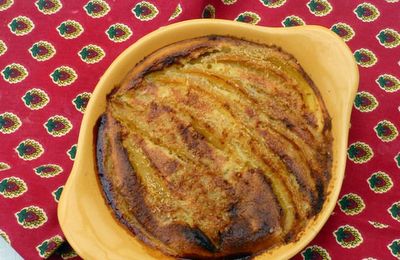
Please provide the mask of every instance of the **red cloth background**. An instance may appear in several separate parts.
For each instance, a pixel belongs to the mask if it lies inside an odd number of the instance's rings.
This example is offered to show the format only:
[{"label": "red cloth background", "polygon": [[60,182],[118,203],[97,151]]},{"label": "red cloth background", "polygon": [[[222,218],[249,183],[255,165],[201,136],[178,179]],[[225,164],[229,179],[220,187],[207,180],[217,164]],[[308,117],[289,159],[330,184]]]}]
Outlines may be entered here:
[{"label": "red cloth background", "polygon": [[[346,175],[340,197],[346,196],[336,207],[330,219],[316,238],[294,259],[318,259],[318,254],[326,259],[361,259],[369,257],[380,259],[400,258],[400,237],[400,154],[400,140],[397,133],[400,126],[400,93],[399,89],[400,63],[399,31],[400,27],[400,4],[398,0],[368,0],[380,14],[369,22],[367,17],[374,17],[373,12],[358,10],[364,17],[354,11],[364,0],[310,0],[224,0],[205,0],[201,1],[177,0],[148,0],[158,11],[157,15],[147,22],[144,9],[142,16],[136,17],[132,11],[140,1],[57,0],[0,0],[0,54],[0,162],[0,233],[10,241],[12,246],[26,259],[37,259],[41,257],[37,248],[41,244],[44,257],[56,251],[54,258],[60,258],[61,252],[42,242],[57,235],[64,239],[56,217],[57,203],[52,193],[66,182],[73,163],[68,152],[77,141],[82,114],[73,102],[78,95],[85,92],[92,92],[100,77],[113,60],[126,48],[144,35],[164,25],[211,14],[203,11],[206,6],[211,10],[215,7],[215,17],[232,20],[237,19],[255,23],[262,26],[283,26],[285,18],[295,14],[307,24],[317,24],[329,28],[338,23],[346,23],[354,30],[354,37],[347,42],[359,63],[360,75],[359,93],[352,114]],[[15,150],[25,139],[35,139],[43,148],[43,153],[37,159],[27,160]],[[50,99],[42,109],[34,110],[25,104],[22,98],[32,88],[42,89]],[[78,78],[70,85],[60,86],[49,77],[57,67],[68,66],[76,72]],[[54,56],[44,62],[36,60],[29,49],[39,41],[46,41],[52,44],[56,51]],[[84,30],[76,39],[64,39],[56,28],[65,20],[74,20],[80,23]],[[98,45],[105,52],[105,57],[93,64],[86,63],[79,54],[83,48],[90,44]],[[22,36],[15,35],[9,23],[18,16],[27,16],[35,25],[32,31]],[[130,28],[132,36],[121,42],[113,42],[105,32],[115,23],[122,23]],[[20,210],[29,206],[37,206],[45,212],[47,219],[43,223],[34,220],[33,229],[26,228],[27,218]],[[22,81],[12,84],[6,68],[13,63],[21,64],[29,74]],[[97,2],[106,2],[110,10],[104,17],[94,18],[96,12],[89,13],[83,7]],[[385,185],[378,194],[367,180],[376,172],[384,172],[389,178],[384,179]],[[17,177],[25,183],[26,192],[17,189],[13,198],[5,192],[13,188],[9,185],[10,177]],[[53,174],[35,173],[35,167],[54,163],[62,168],[62,172]],[[61,128],[69,125],[73,128],[57,137],[57,120],[48,120],[57,114],[68,120]],[[62,2],[62,8],[52,14],[44,14],[46,7],[37,7],[42,2]],[[370,62],[366,56],[360,55],[360,49],[368,49],[376,56],[377,62]],[[175,19],[169,19],[179,3],[182,11]],[[246,10],[259,16],[260,20],[242,15]],[[375,98],[377,105],[368,103],[366,91]],[[74,255],[62,246],[63,259]],[[359,233],[349,237],[347,224]],[[368,149],[356,142],[366,143],[372,151],[373,155],[368,156]],[[387,38],[380,31],[385,29],[392,29]],[[377,81],[383,74],[390,74],[392,78],[383,78]],[[18,122],[13,124],[20,127],[13,129],[12,117]],[[18,220],[18,216],[25,218],[25,224]],[[348,248],[351,241],[355,241],[352,248]],[[281,6],[272,9],[273,4]],[[362,240],[356,241],[360,235]]]}]

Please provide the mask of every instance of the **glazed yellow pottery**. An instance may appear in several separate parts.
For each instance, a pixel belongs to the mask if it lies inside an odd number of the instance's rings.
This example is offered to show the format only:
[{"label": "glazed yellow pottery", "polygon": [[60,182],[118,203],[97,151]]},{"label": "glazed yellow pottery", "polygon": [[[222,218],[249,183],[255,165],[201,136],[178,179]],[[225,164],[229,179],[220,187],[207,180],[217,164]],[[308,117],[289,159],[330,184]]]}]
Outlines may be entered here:
[{"label": "glazed yellow pottery", "polygon": [[72,171],[63,191],[58,208],[58,216],[61,227],[68,241],[80,256],[86,259],[141,259],[169,259],[159,252],[144,245],[116,220],[104,200],[96,171],[94,134],[96,122],[105,109],[107,95],[139,61],[159,48],[178,41],[212,34],[233,36],[260,43],[277,45],[295,57],[317,86],[324,100],[332,120],[333,148],[333,158],[332,179],[328,188],[328,196],[321,212],[309,224],[296,241],[273,249],[258,255],[255,259],[288,259],[300,251],[315,237],[329,217],[336,203],[344,176],[350,116],[353,102],[358,86],[358,70],[351,51],[339,37],[328,29],[317,26],[302,26],[286,28],[270,28],[223,20],[191,20],[163,27],[147,35],[128,48],[114,61],[101,78],[94,91],[86,110],[81,126],[76,157]]}]

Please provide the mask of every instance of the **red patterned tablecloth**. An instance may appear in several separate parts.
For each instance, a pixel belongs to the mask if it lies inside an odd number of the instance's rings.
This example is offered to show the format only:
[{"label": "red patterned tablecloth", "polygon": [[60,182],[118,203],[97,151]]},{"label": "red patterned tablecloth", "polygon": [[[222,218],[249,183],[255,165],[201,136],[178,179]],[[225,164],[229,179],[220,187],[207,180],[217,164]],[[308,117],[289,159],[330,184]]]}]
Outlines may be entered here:
[{"label": "red patterned tablecloth", "polygon": [[333,214],[318,236],[294,259],[389,259],[400,258],[400,139],[397,132],[400,127],[400,36],[400,0],[328,0],[203,0],[199,1],[181,0],[118,1],[108,0],[0,0],[0,209],[0,233],[25,259],[37,259],[42,257],[67,258],[76,256],[66,243],[57,221],[56,210],[58,200],[73,163],[80,124],[87,102],[99,78],[118,54],[141,37],[163,25],[194,18],[220,18],[268,26],[293,26],[305,24],[317,24],[330,28],[345,40],[353,52],[360,69],[360,87],[355,100],[351,123],[346,174],[341,195]]}]

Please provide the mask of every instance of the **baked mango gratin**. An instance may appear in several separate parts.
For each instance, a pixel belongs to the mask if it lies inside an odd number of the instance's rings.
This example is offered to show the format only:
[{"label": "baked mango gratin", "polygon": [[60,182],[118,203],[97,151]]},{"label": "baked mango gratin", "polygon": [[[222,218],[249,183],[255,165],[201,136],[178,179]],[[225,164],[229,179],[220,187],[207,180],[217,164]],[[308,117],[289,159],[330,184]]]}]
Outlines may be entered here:
[{"label": "baked mango gratin", "polygon": [[325,200],[331,175],[331,122],[322,98],[314,84],[294,58],[277,47],[272,47],[226,36],[208,36],[178,42],[160,49],[142,60],[107,97],[107,107],[97,126],[97,165],[100,181],[105,198],[117,219],[145,244],[161,251],[167,255],[180,258],[237,258],[256,255],[274,247],[292,242],[297,239],[309,221],[319,213]]}]

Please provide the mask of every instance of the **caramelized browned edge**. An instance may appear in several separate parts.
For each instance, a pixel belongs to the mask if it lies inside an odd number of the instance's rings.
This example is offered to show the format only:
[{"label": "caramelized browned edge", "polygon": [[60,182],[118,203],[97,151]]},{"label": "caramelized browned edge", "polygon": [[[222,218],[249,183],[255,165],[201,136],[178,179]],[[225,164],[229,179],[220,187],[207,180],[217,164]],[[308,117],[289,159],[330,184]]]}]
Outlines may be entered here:
[{"label": "caramelized browned edge", "polygon": [[[120,86],[116,86],[107,97],[107,100],[118,92],[123,92],[137,86],[144,76],[154,71],[161,70],[176,63],[180,58],[189,57],[195,53],[195,50],[213,47],[219,41],[243,41],[243,39],[221,36],[211,35],[209,36],[196,38],[187,40],[172,44],[158,50],[146,57],[133,68],[128,74]],[[103,164],[104,160],[104,149],[108,149],[104,129],[107,123],[112,124],[114,129],[119,129],[118,123],[105,113],[99,119],[98,130],[96,144],[96,152],[97,170],[102,188],[102,193],[107,203],[111,208],[115,217],[122,226],[130,231],[147,244],[163,251],[160,247],[152,242],[135,227],[130,224],[121,213],[118,209],[112,194],[113,194],[112,188],[109,180],[105,177]],[[326,133],[331,130],[331,120],[319,91],[314,83],[300,65],[300,71],[311,87],[317,97],[325,119],[324,132]],[[118,153],[121,160],[121,164],[133,173],[133,169],[126,154],[121,142],[121,133],[117,130],[116,141],[121,149]],[[326,198],[326,189],[329,183],[322,184],[317,186],[319,196],[319,200],[315,209],[315,215],[321,211],[324,202]],[[249,259],[266,251],[261,250],[256,253],[248,253],[237,255],[225,256],[217,259]],[[212,252],[211,243],[207,243],[206,239],[199,239],[200,246]],[[277,46],[268,46],[284,53],[294,60],[296,59],[291,55],[287,53]],[[296,237],[287,237],[288,242],[294,242],[300,238],[298,233]],[[151,214],[143,207],[144,214],[151,220]],[[197,234],[195,230],[190,230],[194,237],[201,237],[201,234]],[[245,41],[249,43],[266,47],[267,45]],[[139,196],[138,200],[144,203],[144,198]],[[330,178],[330,172],[326,172],[326,177]],[[184,256],[196,258],[199,257],[195,254],[192,256]],[[136,177],[135,183],[140,183]],[[328,161],[332,163],[331,157]],[[332,147],[329,147],[330,152]],[[129,181],[132,185],[132,180]],[[135,174],[130,175],[135,176]]]}]

